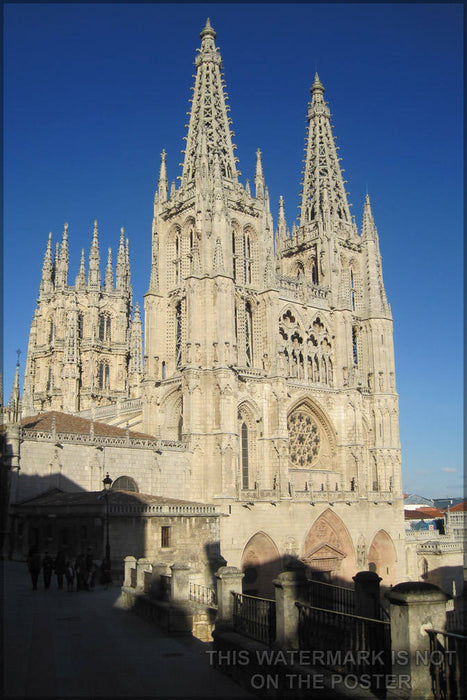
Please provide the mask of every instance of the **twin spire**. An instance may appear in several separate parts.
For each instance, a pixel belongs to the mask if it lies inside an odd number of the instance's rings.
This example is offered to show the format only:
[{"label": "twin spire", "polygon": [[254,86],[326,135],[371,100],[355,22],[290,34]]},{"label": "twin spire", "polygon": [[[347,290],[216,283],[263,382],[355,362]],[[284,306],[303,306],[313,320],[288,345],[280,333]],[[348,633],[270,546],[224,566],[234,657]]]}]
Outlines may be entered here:
[{"label": "twin spire", "polygon": [[187,187],[194,182],[204,161],[210,169],[216,153],[219,160],[220,171],[223,181],[232,186],[238,182],[237,160],[234,155],[235,146],[232,142],[233,133],[230,129],[231,120],[228,115],[230,109],[226,103],[227,97],[221,69],[221,55],[215,44],[216,33],[208,20],[201,34],[201,45],[195,60],[197,69],[192,101],[181,183],[182,187]]},{"label": "twin spire", "polygon": [[352,222],[343,179],[330,122],[330,110],[324,99],[325,90],[316,72],[311,90],[312,98],[308,108],[308,128],[305,165],[303,175],[303,185],[300,208],[300,226],[304,226],[310,223],[320,220],[324,222],[338,222],[351,225]]}]

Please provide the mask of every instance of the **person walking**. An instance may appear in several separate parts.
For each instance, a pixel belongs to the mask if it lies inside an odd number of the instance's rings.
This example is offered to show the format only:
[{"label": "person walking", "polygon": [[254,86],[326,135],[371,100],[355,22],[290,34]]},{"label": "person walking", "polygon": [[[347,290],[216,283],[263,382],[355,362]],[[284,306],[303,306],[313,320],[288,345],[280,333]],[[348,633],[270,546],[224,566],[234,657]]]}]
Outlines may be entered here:
[{"label": "person walking", "polygon": [[74,583],[75,571],[72,563],[68,560],[66,563],[65,570],[65,574],[67,582],[67,588],[68,592],[72,592]]},{"label": "person walking", "polygon": [[61,589],[63,588],[63,578],[66,571],[66,564],[65,555],[63,550],[59,550],[55,559],[55,571],[57,579],[58,588]]},{"label": "person walking", "polygon": [[49,590],[51,578],[54,566],[54,563],[52,558],[46,550],[42,563],[44,583],[45,588]]},{"label": "person walking", "polygon": [[33,590],[37,590],[37,585],[40,572],[41,568],[41,557],[39,552],[37,546],[32,546],[29,551],[28,556],[27,562],[33,588]]}]

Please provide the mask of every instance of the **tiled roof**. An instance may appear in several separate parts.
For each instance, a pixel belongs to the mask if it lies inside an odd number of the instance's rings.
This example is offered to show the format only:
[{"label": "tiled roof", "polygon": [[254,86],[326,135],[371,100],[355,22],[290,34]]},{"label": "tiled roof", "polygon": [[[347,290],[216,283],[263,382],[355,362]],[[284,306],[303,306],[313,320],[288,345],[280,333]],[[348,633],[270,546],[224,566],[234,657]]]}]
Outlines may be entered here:
[{"label": "tiled roof", "polygon": [[449,508],[449,512],[459,512],[466,511],[467,509],[467,501],[465,501],[463,502],[458,504],[454,506]]},{"label": "tiled roof", "polygon": [[424,513],[428,516],[435,517],[444,517],[444,511],[438,508],[432,507],[423,506],[416,509],[418,511]]},{"label": "tiled roof", "polygon": [[[26,506],[73,506],[94,505],[102,503],[103,491],[89,491],[63,492],[55,489],[23,502],[15,505]],[[203,503],[146,494],[123,491],[111,490],[109,493],[109,502],[114,505],[191,505],[196,506],[207,505]]]},{"label": "tiled roof", "polygon": [[[55,418],[56,432],[64,432],[80,434],[90,434],[91,420],[68,414],[56,411],[52,411],[21,419],[23,428],[41,431],[52,431],[53,416]],[[93,422],[95,436],[104,436],[125,437],[127,433],[125,429],[99,422]],[[154,437],[146,434],[129,430],[129,434],[130,438],[154,439]]]},{"label": "tiled roof", "polygon": [[[405,510],[404,516],[406,520],[423,519],[431,519],[445,516],[443,512],[433,508],[425,509],[409,510]],[[435,511],[429,513],[426,511]]]}]

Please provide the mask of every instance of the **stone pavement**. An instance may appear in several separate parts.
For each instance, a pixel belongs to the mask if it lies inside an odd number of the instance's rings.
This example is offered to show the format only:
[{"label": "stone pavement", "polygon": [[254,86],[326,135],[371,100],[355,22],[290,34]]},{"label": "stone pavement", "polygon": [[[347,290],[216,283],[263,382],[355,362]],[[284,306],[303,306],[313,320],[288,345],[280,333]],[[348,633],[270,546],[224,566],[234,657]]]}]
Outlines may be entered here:
[{"label": "stone pavement", "polygon": [[58,590],[55,575],[49,590],[44,589],[42,575],[37,590],[33,592],[26,563],[2,561],[3,603],[4,697],[158,697],[187,697],[245,698],[254,697],[230,679],[211,667],[206,652],[211,647],[192,638],[186,641],[166,636],[152,624],[118,607],[119,586],[113,585],[106,590],[98,584],[94,591],[67,592],[65,582],[63,590]]}]

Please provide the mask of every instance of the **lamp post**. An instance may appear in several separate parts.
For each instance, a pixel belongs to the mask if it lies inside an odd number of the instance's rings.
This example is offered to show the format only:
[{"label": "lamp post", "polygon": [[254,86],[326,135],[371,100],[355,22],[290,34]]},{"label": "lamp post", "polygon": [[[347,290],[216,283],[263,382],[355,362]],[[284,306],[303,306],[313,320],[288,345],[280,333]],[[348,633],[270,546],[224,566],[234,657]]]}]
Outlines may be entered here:
[{"label": "lamp post", "polygon": [[111,488],[113,482],[108,472],[103,480],[104,490],[104,495],[106,503],[106,540],[105,557],[108,561],[110,567],[110,552],[109,529],[109,495]]}]

